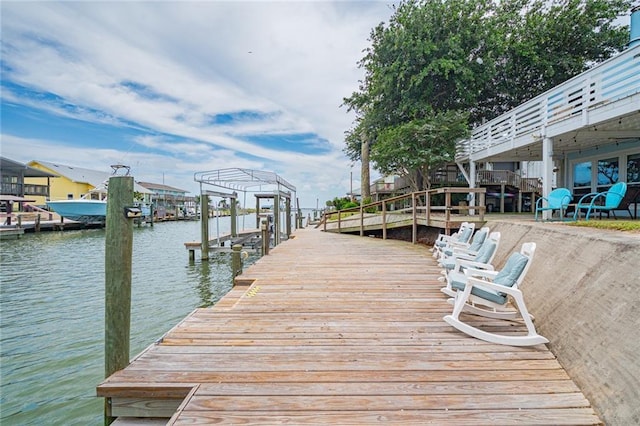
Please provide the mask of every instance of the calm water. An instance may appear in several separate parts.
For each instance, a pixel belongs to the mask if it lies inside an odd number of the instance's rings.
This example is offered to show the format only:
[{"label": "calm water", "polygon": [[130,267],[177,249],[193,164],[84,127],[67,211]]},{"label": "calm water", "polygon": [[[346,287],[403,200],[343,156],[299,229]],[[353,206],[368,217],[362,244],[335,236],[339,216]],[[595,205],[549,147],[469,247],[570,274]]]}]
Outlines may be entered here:
[{"label": "calm water", "polygon": [[[95,397],[95,387],[104,377],[104,272],[105,230],[28,233],[20,240],[0,241],[0,425],[52,424],[102,425],[103,399]],[[152,227],[134,228],[132,279],[131,356],[136,355],[159,338],[195,308],[212,305],[231,288],[230,253],[212,253],[210,261],[190,263],[183,242],[200,240],[200,222],[165,222]],[[222,233],[229,231],[229,218],[211,219],[210,238],[215,238],[217,222]],[[255,228],[255,218],[246,216],[245,228]],[[244,267],[256,261],[257,255],[251,254]],[[243,228],[243,219],[239,218],[239,228]]]}]

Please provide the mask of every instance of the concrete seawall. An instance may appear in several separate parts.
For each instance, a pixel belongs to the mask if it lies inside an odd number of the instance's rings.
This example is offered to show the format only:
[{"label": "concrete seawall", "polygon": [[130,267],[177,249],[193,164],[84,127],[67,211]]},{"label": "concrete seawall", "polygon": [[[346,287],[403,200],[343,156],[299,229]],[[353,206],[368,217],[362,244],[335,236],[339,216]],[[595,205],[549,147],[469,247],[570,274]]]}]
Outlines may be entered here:
[{"label": "concrete seawall", "polygon": [[569,374],[579,386],[606,424],[615,425],[640,424],[640,234],[572,227],[558,223],[519,222],[490,219],[486,226],[502,233],[500,245],[494,264],[501,266],[511,252],[519,250],[523,242],[537,242],[536,257],[522,286],[528,308],[536,318],[536,329],[550,340],[549,347]]}]

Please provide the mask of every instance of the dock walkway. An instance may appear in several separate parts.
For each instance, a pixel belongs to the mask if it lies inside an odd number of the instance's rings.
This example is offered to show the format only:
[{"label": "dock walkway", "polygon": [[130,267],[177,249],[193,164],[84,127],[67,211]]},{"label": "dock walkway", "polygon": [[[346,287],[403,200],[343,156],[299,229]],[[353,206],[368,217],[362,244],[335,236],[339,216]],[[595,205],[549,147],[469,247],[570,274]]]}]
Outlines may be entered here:
[{"label": "dock walkway", "polygon": [[[98,386],[98,396],[107,397],[115,416],[171,417],[169,424],[339,424],[343,425],[386,424],[602,424],[590,404],[545,345],[526,348],[495,345],[466,336],[445,323],[441,318],[451,310],[437,280],[439,271],[426,247],[399,241],[357,237],[308,229],[296,231],[295,237],[276,247],[239,277],[238,284],[212,308],[197,309],[129,365]],[[521,325],[486,319],[476,319],[489,327],[504,332],[519,331]]]}]

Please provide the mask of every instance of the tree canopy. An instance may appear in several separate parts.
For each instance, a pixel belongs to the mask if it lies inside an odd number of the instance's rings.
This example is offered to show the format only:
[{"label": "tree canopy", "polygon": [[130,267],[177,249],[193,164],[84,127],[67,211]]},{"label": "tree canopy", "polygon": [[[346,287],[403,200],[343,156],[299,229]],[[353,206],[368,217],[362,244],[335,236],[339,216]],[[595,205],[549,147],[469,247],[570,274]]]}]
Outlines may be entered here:
[{"label": "tree canopy", "polygon": [[356,113],[356,121],[346,133],[346,152],[352,160],[360,159],[362,139],[369,138],[371,159],[381,173],[407,175],[414,171],[426,172],[453,158],[455,141],[468,135],[468,127],[491,119],[583,71],[595,62],[604,60],[623,48],[628,36],[627,28],[613,27],[616,17],[630,10],[630,0],[409,0],[398,4],[388,24],[381,23],[372,30],[370,36],[371,45],[359,63],[366,75],[358,90],[343,100],[344,104]]}]

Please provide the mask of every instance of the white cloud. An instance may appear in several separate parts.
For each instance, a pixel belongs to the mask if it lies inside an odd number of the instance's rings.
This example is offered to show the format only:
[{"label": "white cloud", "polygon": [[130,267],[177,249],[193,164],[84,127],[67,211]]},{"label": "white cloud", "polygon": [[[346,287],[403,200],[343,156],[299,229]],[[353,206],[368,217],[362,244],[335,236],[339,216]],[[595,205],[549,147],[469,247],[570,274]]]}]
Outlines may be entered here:
[{"label": "white cloud", "polygon": [[[142,170],[149,175],[175,175],[177,180],[196,171],[229,167],[243,167],[275,170],[289,181],[310,192],[299,196],[309,200],[333,198],[348,191],[349,162],[342,153],[343,133],[351,124],[352,117],[339,107],[343,98],[355,90],[362,75],[356,64],[363,54],[371,28],[391,15],[392,11],[384,2],[2,2],[3,59],[13,69],[6,74],[15,83],[55,94],[78,107],[78,111],[50,103],[44,105],[33,99],[23,102],[65,115],[79,114],[85,120],[93,109],[100,113],[94,120],[115,119],[185,138],[183,142],[140,139],[141,147],[160,147],[168,156],[129,151],[128,158],[143,164]],[[240,139],[247,134],[284,134],[289,133],[315,133],[329,144],[321,154],[300,154],[257,145]],[[87,162],[86,167],[102,156],[119,154],[103,151],[85,156],[71,153],[73,147],[54,141],[30,141],[35,159],[48,160],[52,157],[63,163],[64,158]],[[212,124],[211,119],[214,115],[251,110],[265,118],[242,123]],[[16,139],[3,134],[3,150]],[[16,95],[3,90],[3,98],[16,102]],[[171,154],[179,153],[190,162],[179,163]],[[250,155],[263,160],[248,160],[241,153]],[[177,181],[172,186],[186,187]]]}]

